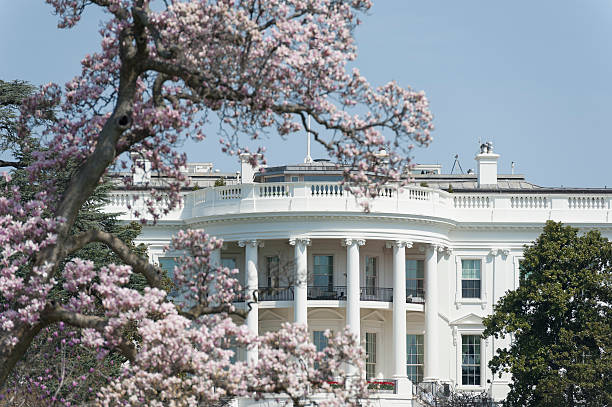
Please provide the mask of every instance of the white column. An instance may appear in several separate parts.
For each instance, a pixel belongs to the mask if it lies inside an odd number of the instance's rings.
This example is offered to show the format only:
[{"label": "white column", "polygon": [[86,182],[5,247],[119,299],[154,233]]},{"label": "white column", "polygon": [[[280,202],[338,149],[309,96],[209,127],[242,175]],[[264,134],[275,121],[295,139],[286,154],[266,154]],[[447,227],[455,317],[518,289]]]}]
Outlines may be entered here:
[{"label": "white column", "polygon": [[360,301],[359,260],[359,246],[365,245],[365,240],[361,239],[354,239],[348,238],[343,240],[342,244],[347,247],[347,296],[346,317],[347,325],[351,333],[356,337],[357,341],[361,341],[360,332]]},{"label": "white column", "polygon": [[295,273],[294,296],[294,322],[298,324],[307,325],[307,246],[309,246],[311,242],[309,238],[299,237],[301,238],[291,238],[289,243],[295,247],[294,251],[294,255],[296,267]]},{"label": "white column", "polygon": [[[258,246],[264,245],[256,240],[247,240],[245,241],[240,241],[238,246],[245,247],[246,276],[247,294],[247,303],[250,307],[246,320],[249,331],[258,336],[258,307],[256,290],[258,290]],[[258,357],[258,349],[255,347],[247,350],[247,361],[251,364],[256,364]]]},{"label": "white column", "polygon": [[438,378],[438,367],[439,369],[438,357],[440,350],[438,347],[438,295],[437,269],[437,246],[431,244],[426,250],[426,257],[424,281],[425,297],[425,328],[424,361],[424,381],[436,381]]},{"label": "white column", "polygon": [[405,247],[412,248],[412,243],[403,241],[387,242],[387,247],[393,247],[393,353],[394,357],[393,378],[399,378],[406,377],[406,290]]}]

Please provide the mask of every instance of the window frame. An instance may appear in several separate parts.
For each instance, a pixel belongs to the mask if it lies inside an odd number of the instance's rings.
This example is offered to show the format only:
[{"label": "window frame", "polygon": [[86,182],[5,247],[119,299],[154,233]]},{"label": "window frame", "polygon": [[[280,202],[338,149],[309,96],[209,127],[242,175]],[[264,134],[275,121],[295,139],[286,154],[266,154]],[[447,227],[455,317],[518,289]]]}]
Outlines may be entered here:
[{"label": "window frame", "polygon": [[[265,255],[265,275],[266,283],[268,288],[280,288],[280,255]],[[270,259],[274,258],[276,259],[276,276],[273,275],[270,265],[271,265]]]},{"label": "window frame", "polygon": [[[378,354],[380,353],[378,347],[380,342],[378,333],[379,332],[375,331],[368,330],[364,332],[364,338],[365,350],[366,354],[365,367],[366,379],[368,380],[372,379],[376,379],[378,362]],[[375,342],[374,345],[374,362],[368,362],[370,354],[368,352],[368,335],[374,335]],[[374,371],[372,376],[368,376],[368,366],[374,365]]]},{"label": "window frame", "polygon": [[332,253],[333,254],[325,253],[313,253],[311,258],[312,262],[312,287],[320,287],[315,285],[315,279],[317,274],[315,272],[315,261],[316,257],[332,257],[331,264],[331,273],[330,278],[328,284],[328,289],[332,290],[335,284],[336,256]]},{"label": "window frame", "polygon": [[[364,288],[367,294],[376,295],[377,288],[379,287],[379,283],[380,273],[379,274],[380,266],[380,260],[379,256],[375,255],[364,255]],[[368,274],[368,266],[369,268],[368,260],[372,259],[374,267],[373,276]],[[369,285],[369,279],[373,281],[374,285]],[[368,293],[368,289],[372,291]]]},{"label": "window frame", "polygon": [[[425,259],[421,257],[406,257],[405,260],[406,269],[405,273],[407,274],[408,272],[407,261],[415,261],[417,265],[417,276],[418,274],[418,267],[419,261],[423,266],[423,278],[408,279],[407,276],[405,277],[406,285],[406,291],[408,291],[408,281],[417,281],[416,288],[417,294],[420,290],[423,296],[418,298],[425,298],[424,290],[425,286],[424,287],[425,279]],[[421,281],[421,287],[419,288],[418,281]]]},{"label": "window frame", "polygon": [[[487,255],[469,254],[455,255],[455,262],[456,269],[455,278],[456,282],[455,295],[455,304],[457,309],[459,309],[465,305],[480,305],[483,310],[486,308],[488,293],[488,284],[487,273],[490,267],[491,267],[487,261]],[[462,260],[480,260],[481,268],[480,289],[481,298],[463,298],[462,293],[462,274],[463,270],[462,265]]]},{"label": "window frame", "polygon": [[[475,391],[480,392],[486,389],[488,379],[494,378],[487,376],[487,352],[490,338],[482,338],[482,334],[484,331],[482,324],[477,324],[468,323],[466,324],[453,325],[453,344],[455,345],[456,357],[456,372],[455,381],[458,391]],[[480,337],[480,385],[462,385],[462,337],[472,335]]]},{"label": "window frame", "polygon": [[[482,367],[483,363],[483,343],[482,339],[479,335],[472,333],[464,333],[460,335],[461,341],[458,341],[458,346],[460,346],[459,352],[461,360],[460,370],[461,374],[461,378],[457,378],[462,387],[483,387]],[[474,368],[474,374],[467,377],[474,377],[474,383],[464,383],[464,375],[463,373],[464,367],[469,368]],[[464,363],[464,356],[469,356],[478,357],[478,363]],[[464,346],[478,346],[477,352],[472,353],[464,353]],[[468,338],[473,338],[475,339],[474,343],[470,343],[464,344],[464,339]],[[475,382],[476,374],[478,375],[478,383]]]},{"label": "window frame", "polygon": [[[424,333],[413,333],[407,332],[406,337],[406,374],[409,379],[415,384],[421,382],[424,377],[424,360],[425,350]],[[417,348],[417,352],[415,355],[417,359],[416,363],[409,363],[408,340],[408,336],[413,336],[417,338],[417,342],[416,344]],[[419,365],[421,368],[420,377],[421,381],[412,381],[411,376],[408,370],[411,367],[417,367],[417,379],[419,375],[418,369]],[[418,353],[418,349],[419,345],[418,340],[419,336],[421,339],[421,343],[420,345],[422,352],[421,354]],[[418,357],[421,356],[421,363],[418,362]]]},{"label": "window frame", "polygon": [[[481,259],[474,259],[463,258],[461,261],[461,298],[469,300],[480,299],[482,298],[483,287],[482,284],[483,264]],[[478,278],[468,277],[464,277],[464,271],[468,270],[471,271],[475,271],[477,268],[467,268],[463,266],[468,262],[473,262],[473,264],[479,264],[478,270]],[[464,287],[464,282],[475,282],[478,281],[478,287]],[[466,296],[466,291],[474,291],[477,289],[478,296]]]}]

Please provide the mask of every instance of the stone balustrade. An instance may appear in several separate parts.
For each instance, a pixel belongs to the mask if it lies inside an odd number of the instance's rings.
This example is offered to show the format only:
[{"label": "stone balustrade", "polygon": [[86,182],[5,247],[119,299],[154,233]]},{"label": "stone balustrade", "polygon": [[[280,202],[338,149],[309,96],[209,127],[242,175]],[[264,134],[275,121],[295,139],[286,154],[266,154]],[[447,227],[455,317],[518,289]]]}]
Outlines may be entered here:
[{"label": "stone balustrade", "polygon": [[[493,192],[451,193],[442,190],[416,186],[398,188],[389,186],[382,189],[378,197],[370,202],[370,214],[411,215],[439,218],[457,222],[544,222],[549,219],[568,222],[607,222],[612,205],[612,194],[594,194],[557,192],[553,193],[515,193]],[[245,213],[322,212],[363,212],[363,207],[358,200],[338,183],[308,182],[304,183],[256,183],[214,187],[183,193],[184,201],[181,207],[170,212],[163,220],[180,220]],[[115,191],[110,194],[106,211],[124,213],[121,219],[130,220],[129,207],[143,213],[145,192]]]}]

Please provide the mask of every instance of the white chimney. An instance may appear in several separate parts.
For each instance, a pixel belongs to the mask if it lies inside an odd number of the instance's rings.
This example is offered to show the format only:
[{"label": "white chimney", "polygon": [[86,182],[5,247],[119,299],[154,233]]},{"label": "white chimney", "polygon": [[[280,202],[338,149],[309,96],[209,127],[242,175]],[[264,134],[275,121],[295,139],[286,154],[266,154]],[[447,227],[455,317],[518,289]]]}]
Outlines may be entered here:
[{"label": "white chimney", "polygon": [[241,170],[241,183],[253,183],[255,173],[257,169],[252,166],[249,161],[251,156],[252,155],[244,153],[246,154],[240,154]]},{"label": "white chimney", "polygon": [[141,185],[150,182],[151,176],[151,163],[148,159],[144,159],[137,153],[131,153],[131,157],[133,161],[134,170],[133,179],[134,184]]},{"label": "white chimney", "polygon": [[480,153],[475,158],[478,163],[477,167],[478,181],[478,187],[497,186],[497,168],[499,155],[494,153],[493,152],[493,145],[490,141],[480,146]]}]

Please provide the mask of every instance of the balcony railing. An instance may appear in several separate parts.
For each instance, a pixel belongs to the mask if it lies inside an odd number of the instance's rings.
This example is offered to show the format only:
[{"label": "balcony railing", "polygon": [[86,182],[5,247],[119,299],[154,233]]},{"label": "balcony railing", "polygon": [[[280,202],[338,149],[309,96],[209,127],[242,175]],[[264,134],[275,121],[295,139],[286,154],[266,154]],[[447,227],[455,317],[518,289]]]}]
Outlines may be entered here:
[{"label": "balcony railing", "polygon": [[406,288],[406,302],[411,303],[424,303],[425,301],[425,294],[424,289],[420,288]]},{"label": "balcony railing", "polygon": [[[347,300],[347,286],[308,286],[307,291],[307,296],[308,300]],[[259,287],[257,293],[258,301],[294,301],[294,287]],[[377,287],[360,287],[360,301],[370,301],[393,302],[393,288]],[[425,302],[425,293],[423,289],[419,288],[406,288],[406,302],[421,304]],[[247,292],[246,289],[239,293],[234,302],[243,302]]]},{"label": "balcony railing", "polygon": [[378,301],[391,302],[393,299],[393,288],[373,287],[361,287],[360,292],[360,300],[365,301]]},{"label": "balcony railing", "polygon": [[293,301],[294,297],[294,292],[293,287],[258,287],[258,294],[259,292],[258,299],[260,301]]},{"label": "balcony railing", "polygon": [[346,300],[347,292],[347,286],[308,286],[307,291],[307,298],[310,300]]}]

